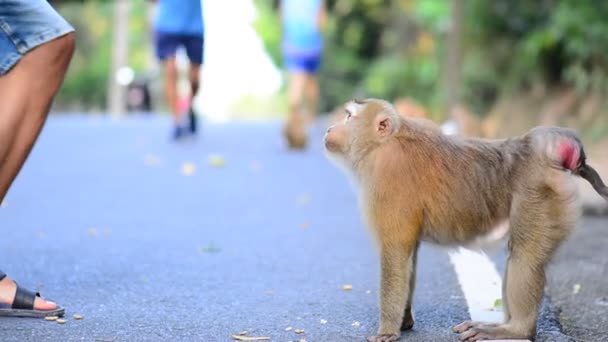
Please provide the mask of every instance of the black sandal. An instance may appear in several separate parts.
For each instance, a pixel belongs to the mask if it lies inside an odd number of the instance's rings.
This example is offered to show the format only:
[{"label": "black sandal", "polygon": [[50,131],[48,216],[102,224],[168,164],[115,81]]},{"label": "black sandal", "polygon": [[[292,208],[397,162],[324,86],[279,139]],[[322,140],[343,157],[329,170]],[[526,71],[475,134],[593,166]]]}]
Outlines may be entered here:
[{"label": "black sandal", "polygon": [[[12,305],[4,304],[0,303],[0,317],[28,317],[41,318],[49,316],[53,316],[62,317],[64,314],[64,308],[57,306],[57,308],[53,310],[40,310],[34,309],[34,302],[36,297],[40,297],[39,293],[35,293],[23,288],[19,287],[15,281],[17,288]],[[0,280],[7,276],[0,271]]]}]

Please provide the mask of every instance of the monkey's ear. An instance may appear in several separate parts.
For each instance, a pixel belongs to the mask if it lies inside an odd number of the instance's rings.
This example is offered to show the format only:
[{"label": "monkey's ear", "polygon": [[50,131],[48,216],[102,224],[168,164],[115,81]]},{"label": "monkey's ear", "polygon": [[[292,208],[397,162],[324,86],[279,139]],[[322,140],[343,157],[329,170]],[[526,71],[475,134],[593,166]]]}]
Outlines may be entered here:
[{"label": "monkey's ear", "polygon": [[377,123],[376,126],[377,131],[380,136],[384,137],[388,135],[392,132],[393,128],[393,123],[390,118],[390,117],[383,115],[379,115],[376,120]]}]

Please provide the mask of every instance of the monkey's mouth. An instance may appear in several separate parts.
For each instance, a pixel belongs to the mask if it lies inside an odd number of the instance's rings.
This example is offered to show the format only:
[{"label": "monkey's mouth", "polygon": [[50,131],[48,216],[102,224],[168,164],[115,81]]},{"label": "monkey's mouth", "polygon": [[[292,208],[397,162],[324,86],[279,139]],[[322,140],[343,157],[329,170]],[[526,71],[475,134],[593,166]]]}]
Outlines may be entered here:
[{"label": "monkey's mouth", "polygon": [[326,150],[333,153],[336,153],[340,151],[340,148],[338,144],[326,138],[324,140],[324,145]]}]

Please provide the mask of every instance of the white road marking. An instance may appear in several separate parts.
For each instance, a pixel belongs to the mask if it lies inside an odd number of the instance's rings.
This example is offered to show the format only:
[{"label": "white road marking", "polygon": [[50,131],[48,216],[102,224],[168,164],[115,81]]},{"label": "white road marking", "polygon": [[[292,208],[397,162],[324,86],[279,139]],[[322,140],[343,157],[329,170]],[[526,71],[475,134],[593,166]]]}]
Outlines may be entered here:
[{"label": "white road marking", "polygon": [[[497,270],[493,262],[489,259],[487,255],[466,249],[462,248],[448,253],[467,303],[471,319],[475,321],[501,322],[503,318],[503,311],[492,310],[496,300],[502,298],[502,279]],[[529,341],[527,340],[493,340],[502,342],[513,341]]]}]

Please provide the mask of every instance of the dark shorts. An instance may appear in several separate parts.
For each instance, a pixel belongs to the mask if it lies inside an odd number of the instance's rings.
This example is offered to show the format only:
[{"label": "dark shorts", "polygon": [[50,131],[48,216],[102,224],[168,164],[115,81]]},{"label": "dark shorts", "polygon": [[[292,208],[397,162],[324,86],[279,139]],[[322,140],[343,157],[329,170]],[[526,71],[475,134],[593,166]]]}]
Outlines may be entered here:
[{"label": "dark shorts", "polygon": [[287,70],[291,72],[303,72],[309,74],[316,74],[320,66],[321,60],[321,55],[309,55],[301,56],[285,54],[284,57],[284,63]]},{"label": "dark shorts", "polygon": [[155,37],[156,55],[158,59],[163,60],[174,57],[178,48],[183,47],[191,63],[200,65],[203,64],[203,52],[204,40],[203,36],[197,35],[180,34],[160,32],[156,32]]}]

